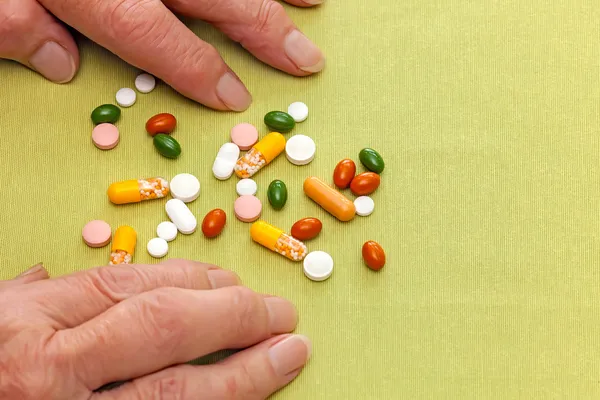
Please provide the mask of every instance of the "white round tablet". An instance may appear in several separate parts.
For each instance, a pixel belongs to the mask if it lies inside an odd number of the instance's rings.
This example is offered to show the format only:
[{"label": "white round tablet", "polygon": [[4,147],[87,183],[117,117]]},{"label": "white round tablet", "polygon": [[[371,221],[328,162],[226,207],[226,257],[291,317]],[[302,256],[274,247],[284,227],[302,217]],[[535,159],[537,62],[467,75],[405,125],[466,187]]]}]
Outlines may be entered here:
[{"label": "white round tablet", "polygon": [[367,196],[362,196],[355,198],[354,203],[357,215],[362,216],[367,216],[371,214],[374,210],[375,205],[373,199]]},{"label": "white round tablet", "polygon": [[155,87],[156,83],[154,76],[146,73],[142,73],[136,77],[135,82],[135,86],[138,91],[142,93],[148,93],[152,91]]},{"label": "white round tablet", "polygon": [[323,281],[330,277],[333,271],[333,265],[334,265],[332,257],[328,253],[321,251],[313,251],[306,256],[303,262],[303,266],[304,274],[310,279],[314,281]]},{"label": "white round tablet", "polygon": [[287,158],[292,164],[299,165],[305,165],[311,162],[314,158],[316,150],[316,146],[314,142],[310,137],[303,135],[294,135],[287,141],[285,149]]},{"label": "white round tablet", "polygon": [[239,196],[246,195],[255,195],[257,192],[257,185],[255,181],[252,179],[246,178],[238,181],[236,185],[236,191]]},{"label": "white round tablet", "polygon": [[306,120],[308,116],[308,108],[306,104],[302,102],[295,102],[291,104],[290,104],[288,108],[288,113],[295,121],[296,122],[302,122]]},{"label": "white round tablet", "polygon": [[171,180],[169,184],[172,197],[180,200],[186,203],[191,202],[198,198],[200,191],[200,183],[198,179],[194,176],[188,173],[183,173],[177,175]]},{"label": "white round tablet", "polygon": [[178,230],[175,224],[169,221],[165,221],[160,223],[157,227],[157,236],[162,239],[168,242],[173,241],[177,236]]},{"label": "white round tablet", "polygon": [[136,101],[136,93],[133,89],[129,88],[123,88],[119,90],[118,90],[116,94],[116,102],[122,107],[129,107],[133,105]]},{"label": "white round tablet", "polygon": [[155,258],[161,258],[165,256],[168,252],[168,244],[166,240],[159,238],[153,238],[148,242],[147,246],[147,250],[150,255]]}]

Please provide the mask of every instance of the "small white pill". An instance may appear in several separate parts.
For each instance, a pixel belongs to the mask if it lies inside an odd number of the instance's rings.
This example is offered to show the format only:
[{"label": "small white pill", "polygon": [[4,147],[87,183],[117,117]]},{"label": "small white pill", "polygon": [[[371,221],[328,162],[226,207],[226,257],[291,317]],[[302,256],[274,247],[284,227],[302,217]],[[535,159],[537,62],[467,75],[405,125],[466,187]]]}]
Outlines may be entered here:
[{"label": "small white pill", "polygon": [[168,242],[173,241],[177,236],[178,230],[175,224],[169,221],[165,221],[160,223],[157,227],[157,236],[163,239]]},{"label": "small white pill", "polygon": [[188,173],[177,174],[170,182],[169,185],[171,194],[173,198],[179,199],[186,203],[191,202],[198,198],[200,191],[200,183],[198,179],[194,176]]},{"label": "small white pill", "polygon": [[311,162],[314,158],[316,150],[316,146],[314,142],[310,137],[303,135],[293,135],[287,142],[285,147],[287,159],[294,165],[305,165]]},{"label": "small white pill", "polygon": [[142,73],[136,77],[135,82],[135,86],[138,91],[142,93],[148,93],[152,91],[155,87],[156,83],[154,76],[146,73]]},{"label": "small white pill", "polygon": [[328,253],[321,251],[313,251],[306,256],[303,262],[303,268],[305,276],[314,281],[323,281],[330,277],[333,271],[333,267],[334,263],[332,257]]},{"label": "small white pill", "polygon": [[116,94],[116,100],[118,104],[122,107],[129,107],[133,105],[136,101],[136,93],[133,89],[129,88],[123,88],[119,90],[118,90]]},{"label": "small white pill", "polygon": [[176,226],[179,232],[183,234],[190,234],[195,232],[197,225],[197,221],[195,217],[184,202],[178,199],[170,199],[165,206],[166,211],[170,219]]},{"label": "small white pill", "polygon": [[232,175],[234,170],[235,165],[239,157],[240,149],[236,144],[228,142],[222,145],[219,150],[214,162],[212,170],[215,177],[220,180],[225,180],[229,179]]},{"label": "small white pill", "polygon": [[167,241],[161,238],[153,238],[148,242],[147,246],[147,250],[150,255],[155,258],[161,258],[165,256],[168,252],[168,245]]},{"label": "small white pill", "polygon": [[296,122],[302,122],[306,120],[308,116],[308,108],[306,104],[302,102],[295,102],[291,104],[290,104],[288,108],[288,113],[295,121]]},{"label": "small white pill", "polygon": [[375,205],[373,199],[367,196],[360,196],[355,199],[354,203],[357,215],[362,216],[368,216],[373,213]]},{"label": "small white pill", "polygon": [[246,195],[255,195],[257,192],[257,185],[255,181],[252,179],[246,178],[238,181],[236,185],[236,191],[239,196]]}]

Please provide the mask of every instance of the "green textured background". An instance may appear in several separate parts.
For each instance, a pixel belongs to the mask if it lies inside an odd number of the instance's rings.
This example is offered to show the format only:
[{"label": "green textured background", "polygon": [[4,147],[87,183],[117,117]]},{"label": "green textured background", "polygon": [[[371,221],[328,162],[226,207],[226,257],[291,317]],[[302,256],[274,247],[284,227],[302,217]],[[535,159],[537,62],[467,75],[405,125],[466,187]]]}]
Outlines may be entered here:
[{"label": "green textured background", "polygon": [[[327,54],[328,66],[321,75],[305,79],[289,77],[260,63],[208,26],[193,23],[194,32],[217,46],[254,95],[254,105],[243,114],[213,112],[186,100],[162,84],[124,112],[118,124],[123,137],[117,149],[104,153],[91,145],[89,112],[100,103],[113,102],[116,89],[132,85],[137,71],[103,49],[79,39],[83,67],[73,83],[55,86],[16,64],[0,62],[2,202],[0,238],[1,278],[9,278],[36,262],[43,261],[53,277],[107,263],[108,249],[89,249],[81,242],[80,229],[90,219],[103,218],[113,225],[132,224],[139,234],[136,262],[152,263],[144,248],[158,223],[165,219],[163,200],[119,208],[108,203],[105,190],[112,181],[190,171],[202,181],[201,197],[189,206],[200,220],[213,207],[228,210],[229,224],[219,239],[208,241],[199,233],[172,242],[169,256],[198,259],[234,269],[251,288],[288,297],[299,307],[299,330],[314,340],[314,356],[299,378],[274,398],[282,399],[511,398],[533,399],[596,398],[600,395],[599,206],[600,6],[596,0],[477,0],[387,0],[378,2],[329,0],[326,5],[310,11],[286,6],[294,20]],[[309,243],[309,249],[330,251],[337,265],[331,279],[319,284],[304,278],[301,268],[251,242],[247,226],[232,215],[236,178],[220,183],[210,174],[214,156],[235,123],[254,122],[264,135],[263,114],[301,99],[310,106],[310,118],[291,132],[311,135],[319,146],[316,158],[308,167],[294,167],[282,156],[255,177],[266,205],[266,186],[274,178],[284,179],[291,193],[284,211],[276,212],[266,206],[263,218],[287,230],[299,217],[317,216],[325,223],[321,237]],[[387,162],[380,189],[373,195],[377,209],[372,216],[341,225],[301,194],[302,179],[313,174],[329,180],[336,162],[346,156],[357,160],[359,150],[367,145],[379,150]],[[176,162],[158,156],[144,130],[145,120],[162,111],[178,116],[176,136],[184,151]],[[368,239],[378,240],[387,251],[388,263],[379,274],[363,266],[359,248]]]}]

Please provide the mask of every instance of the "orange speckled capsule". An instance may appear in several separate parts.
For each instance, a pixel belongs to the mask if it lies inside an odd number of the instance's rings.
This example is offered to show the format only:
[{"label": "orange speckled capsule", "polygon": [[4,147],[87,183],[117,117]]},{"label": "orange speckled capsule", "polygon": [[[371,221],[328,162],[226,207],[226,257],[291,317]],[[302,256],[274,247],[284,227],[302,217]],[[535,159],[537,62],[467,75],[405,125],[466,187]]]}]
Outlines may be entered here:
[{"label": "orange speckled capsule", "polygon": [[367,266],[371,269],[375,271],[379,271],[384,267],[386,260],[385,252],[381,246],[377,242],[373,241],[368,241],[363,244],[362,249],[362,256]]},{"label": "orange speckled capsule", "polygon": [[226,214],[224,210],[220,209],[214,209],[207,213],[203,220],[202,225],[202,231],[206,238],[212,238],[218,236],[222,231],[226,223]]}]

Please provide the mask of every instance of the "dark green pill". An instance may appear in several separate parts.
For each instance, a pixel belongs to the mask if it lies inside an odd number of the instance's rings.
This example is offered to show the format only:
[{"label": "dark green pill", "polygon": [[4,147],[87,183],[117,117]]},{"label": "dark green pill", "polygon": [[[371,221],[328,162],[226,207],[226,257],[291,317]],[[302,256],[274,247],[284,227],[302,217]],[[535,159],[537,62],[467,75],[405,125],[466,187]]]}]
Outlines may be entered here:
[{"label": "dark green pill", "polygon": [[172,136],[165,134],[161,134],[154,135],[153,143],[158,152],[165,157],[173,159],[178,157],[181,153],[181,149],[180,145]]},{"label": "dark green pill", "polygon": [[287,200],[288,195],[286,186],[284,182],[280,180],[274,180],[269,184],[267,195],[269,202],[274,209],[279,210],[283,208]]},{"label": "dark green pill", "polygon": [[295,121],[292,116],[287,113],[280,111],[271,111],[265,115],[264,119],[264,123],[273,131],[281,133],[285,133],[291,131],[295,126]]},{"label": "dark green pill", "polygon": [[379,174],[384,170],[385,166],[383,159],[380,154],[376,151],[370,148],[366,148],[361,150],[359,154],[359,158],[362,164],[370,171]]},{"label": "dark green pill", "polygon": [[103,123],[109,123],[113,124],[120,118],[121,112],[120,108],[114,105],[110,104],[105,104],[99,106],[91,112],[91,117],[92,121],[97,125]]}]

